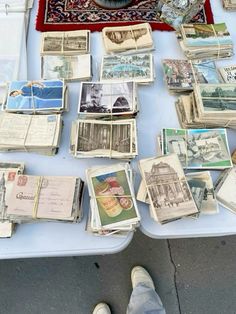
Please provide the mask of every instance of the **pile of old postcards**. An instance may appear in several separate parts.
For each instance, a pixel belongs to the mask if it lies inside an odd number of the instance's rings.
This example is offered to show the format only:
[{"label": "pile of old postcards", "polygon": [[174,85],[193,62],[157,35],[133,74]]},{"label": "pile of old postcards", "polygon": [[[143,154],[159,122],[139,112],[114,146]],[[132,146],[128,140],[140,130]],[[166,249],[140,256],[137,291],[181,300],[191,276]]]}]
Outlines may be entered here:
[{"label": "pile of old postcards", "polygon": [[131,167],[128,163],[122,163],[108,166],[100,166],[87,169],[86,174],[90,200],[90,213],[87,225],[87,230],[95,234],[102,235],[118,234],[121,235],[133,230],[139,225],[140,217],[137,206],[133,186],[133,175]]},{"label": "pile of old postcards", "polygon": [[90,50],[90,30],[78,30],[80,31],[56,32],[46,32],[42,33],[41,42],[41,77],[44,79],[64,79],[67,81],[90,80],[92,76],[92,66]]},{"label": "pile of old postcards", "polygon": [[158,18],[159,18],[174,28],[177,29],[179,28],[181,24],[187,23],[202,9],[205,2],[205,0],[195,0],[187,1],[165,0],[159,0],[157,3],[157,12]]},{"label": "pile of old postcards", "polygon": [[83,182],[79,177],[59,176],[35,176],[23,174],[24,164],[20,163],[8,163],[0,162],[0,191],[1,195],[0,206],[0,237],[8,237],[12,234],[14,223],[20,223],[32,221],[61,221],[74,222],[79,221],[82,217],[82,208]]},{"label": "pile of old postcards", "polygon": [[164,74],[164,78],[168,89],[170,93],[179,93],[191,91],[193,90],[193,84],[198,83],[211,83],[213,84],[220,83],[222,79],[221,78],[217,69],[214,61],[210,60],[211,61],[202,61],[197,60],[193,61],[189,60],[169,59],[163,59],[162,62]]},{"label": "pile of old postcards", "polygon": [[221,84],[197,84],[194,86],[194,90],[192,94],[188,95],[184,95],[180,96],[176,103],[176,108],[178,116],[180,123],[183,128],[227,127],[234,128],[236,127],[236,116],[235,112],[236,104],[236,84],[231,84],[223,83]]},{"label": "pile of old postcards", "polygon": [[103,28],[102,33],[104,45],[106,53],[115,53],[135,51],[142,51],[154,49],[154,45],[152,35],[152,31],[151,27],[149,23],[144,23],[140,24],[128,26],[116,27],[107,27]]},{"label": "pile of old postcards", "polygon": [[[196,219],[201,215],[208,214],[214,214],[218,213],[218,205],[216,201],[213,184],[210,172],[205,170],[197,172],[189,173],[185,175],[179,158],[180,154],[170,153],[171,154],[146,159],[140,160],[139,164],[142,180],[138,191],[137,198],[140,201],[149,204],[150,216],[156,221],[162,224],[164,224],[181,218],[188,217]],[[198,159],[201,164],[201,157],[197,156],[191,160],[193,164]],[[197,167],[193,166],[192,170],[196,168],[201,169],[201,166]],[[182,138],[180,138],[180,145],[182,145]],[[215,144],[213,138],[212,143]],[[186,150],[184,152],[184,153],[186,157]],[[177,148],[172,151],[178,150]],[[176,144],[178,141],[177,137]]]},{"label": "pile of old postcards", "polygon": [[222,0],[223,4],[223,6],[226,10],[230,10],[235,11],[236,9],[236,0]]},{"label": "pile of old postcards", "polygon": [[62,118],[60,114],[68,109],[66,87],[63,81],[59,80],[39,81],[13,81],[9,83],[2,104],[2,112],[0,115],[0,151],[16,151],[35,152],[47,155],[53,155],[57,153],[60,141],[62,129]]},{"label": "pile of old postcards", "polygon": [[181,47],[185,55],[189,59],[207,59],[205,60],[214,59],[227,58],[232,56],[234,54],[233,49],[233,42],[225,23],[221,23],[217,24],[182,24],[177,34],[178,39]]},{"label": "pile of old postcards", "polygon": [[108,83],[89,82],[82,82],[78,108],[78,114],[79,118],[73,122],[71,132],[70,147],[70,151],[73,156],[78,158],[97,157],[105,157],[122,159],[126,160],[134,158],[138,154],[137,141],[137,133],[135,117],[138,111],[138,105],[136,85],[134,82]]}]

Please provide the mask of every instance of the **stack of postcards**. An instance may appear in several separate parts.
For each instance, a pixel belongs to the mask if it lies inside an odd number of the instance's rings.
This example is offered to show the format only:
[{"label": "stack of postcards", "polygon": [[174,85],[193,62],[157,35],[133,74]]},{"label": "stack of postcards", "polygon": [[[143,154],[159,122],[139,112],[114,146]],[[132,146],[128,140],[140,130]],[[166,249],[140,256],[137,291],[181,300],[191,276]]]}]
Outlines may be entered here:
[{"label": "stack of postcards", "polygon": [[11,192],[16,175],[21,174],[23,173],[24,169],[24,164],[22,163],[10,162],[0,162],[0,217],[0,238],[3,237],[11,237],[13,230],[14,226],[13,222],[6,218],[6,211],[9,201]]},{"label": "stack of postcards", "polygon": [[120,54],[109,56],[104,56],[102,60],[100,76],[100,82],[112,82],[133,81],[142,84],[149,84],[153,82],[155,78],[154,64],[153,55],[149,53],[137,53],[139,54],[120,55]]},{"label": "stack of postcards", "polygon": [[188,59],[207,59],[205,60],[213,59],[228,58],[234,55],[233,48],[233,42],[225,23],[220,23],[218,24],[183,24],[180,28],[177,37],[180,43],[181,48]]},{"label": "stack of postcards", "polygon": [[52,221],[56,220],[61,221],[75,222],[80,220],[82,216],[82,206],[81,206],[83,190],[83,182],[79,177],[56,176],[40,176],[16,175],[13,181],[7,204],[7,207],[5,211],[5,217],[10,220],[16,222],[20,222],[36,220],[41,220]]},{"label": "stack of postcards", "polygon": [[162,224],[167,223],[180,218],[188,216],[195,217],[199,214],[199,210],[195,202],[193,197],[182,167],[178,157],[176,154],[169,154],[169,155],[139,160],[139,166],[142,178],[143,179],[139,188],[137,199],[142,202],[149,203],[150,213],[151,217],[156,221]]},{"label": "stack of postcards", "polygon": [[174,28],[177,29],[179,28],[181,24],[188,23],[202,8],[205,2],[205,0],[195,0],[187,1],[165,0],[159,0],[157,3],[157,12],[158,18],[159,18]]},{"label": "stack of postcards", "polygon": [[226,129],[171,129],[163,129],[160,139],[160,146],[164,155],[172,153],[177,154],[183,168],[188,169],[204,169],[221,170],[227,168],[232,167],[232,162],[228,144],[228,141]]},{"label": "stack of postcards", "polygon": [[92,157],[106,157],[124,159],[133,159],[137,154],[137,134],[135,117],[138,111],[138,106],[136,84],[133,82],[109,83],[89,82],[90,83],[83,82],[81,88],[78,109],[79,119],[73,122],[72,126],[71,137],[70,151],[73,156],[81,158]]},{"label": "stack of postcards", "polygon": [[191,91],[193,90],[193,84],[198,83],[220,83],[221,79],[218,72],[214,61],[193,61],[189,60],[167,59],[163,59],[162,62],[164,72],[164,76],[168,89],[172,93],[179,93]]},{"label": "stack of postcards", "polygon": [[60,141],[61,136],[62,124],[62,120],[61,115],[53,114],[55,115],[29,115],[6,113],[2,113],[0,116],[0,151],[4,152],[11,151],[38,152],[37,153],[48,155],[53,155],[57,153]]},{"label": "stack of postcards", "polygon": [[63,81],[59,80],[39,81],[13,81],[9,83],[6,94],[5,100],[3,103],[2,110],[13,113],[36,113],[41,114],[56,113],[60,113],[68,109],[67,96],[67,90],[66,86]]},{"label": "stack of postcards", "polygon": [[227,66],[218,68],[218,70],[225,83],[236,83],[236,65],[231,65]]},{"label": "stack of postcards", "polygon": [[188,128],[195,127],[193,128],[218,127],[225,127],[236,128],[236,84],[231,84],[224,83],[220,84],[196,84],[194,87],[194,92],[190,95],[181,96],[176,103],[176,107],[178,116],[180,123],[183,128]]},{"label": "stack of postcards", "polygon": [[223,5],[226,10],[235,11],[236,9],[236,0],[221,0],[223,1]]},{"label": "stack of postcards", "polygon": [[234,167],[230,169],[224,171],[217,181],[215,185],[215,189],[216,197],[220,204],[234,213],[236,213],[236,167],[234,164]]},{"label": "stack of postcards", "polygon": [[88,185],[90,200],[90,215],[88,223],[87,230],[99,235],[123,234],[133,230],[139,225],[140,217],[137,206],[133,186],[133,177],[132,170],[129,164],[125,163],[126,164],[117,164],[109,166],[100,166],[91,168],[86,170],[87,181]]},{"label": "stack of postcards", "polygon": [[114,53],[125,52],[138,51],[140,52],[154,49],[154,45],[152,35],[152,31],[151,27],[149,23],[136,24],[138,25],[115,27],[107,27],[103,28],[102,33],[105,49],[107,53]]},{"label": "stack of postcards", "polygon": [[64,79],[68,81],[88,80],[91,79],[92,73],[92,67],[90,51],[90,30],[78,30],[80,31],[56,32],[48,32],[42,33],[41,42],[41,57],[42,55],[41,64],[42,62],[41,71],[41,77],[44,79]]}]

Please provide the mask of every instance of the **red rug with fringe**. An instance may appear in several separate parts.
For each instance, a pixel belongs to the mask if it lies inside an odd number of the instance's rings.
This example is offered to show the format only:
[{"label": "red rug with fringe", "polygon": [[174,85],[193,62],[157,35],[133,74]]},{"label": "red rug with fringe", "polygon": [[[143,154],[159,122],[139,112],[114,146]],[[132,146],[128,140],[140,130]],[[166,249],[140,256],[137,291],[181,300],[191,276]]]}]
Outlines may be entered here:
[{"label": "red rug with fringe", "polygon": [[[155,11],[157,0],[134,0],[131,5],[124,9],[108,10],[102,8],[98,6],[91,0],[39,0],[39,4],[36,25],[36,29],[39,31],[64,31],[84,29],[89,29],[92,31],[101,31],[104,26],[117,26],[130,25],[138,23],[149,22],[151,25],[153,30],[174,30],[169,26],[156,18],[156,11]],[[206,0],[205,7],[194,17],[193,22],[204,23],[213,23],[213,16],[210,4],[210,0]]]}]

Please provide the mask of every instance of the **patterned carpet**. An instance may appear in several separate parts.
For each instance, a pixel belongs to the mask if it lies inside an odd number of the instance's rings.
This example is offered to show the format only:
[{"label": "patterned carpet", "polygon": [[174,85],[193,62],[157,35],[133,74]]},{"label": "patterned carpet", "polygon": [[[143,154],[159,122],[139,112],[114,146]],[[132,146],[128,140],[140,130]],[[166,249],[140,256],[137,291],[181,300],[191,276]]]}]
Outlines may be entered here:
[{"label": "patterned carpet", "polygon": [[[36,29],[40,31],[51,31],[55,30],[62,31],[68,30],[89,29],[92,31],[99,31],[106,26],[116,26],[129,25],[142,22],[150,22],[153,29],[164,30],[173,30],[169,26],[159,21],[156,15],[156,4],[158,0],[134,0],[131,5],[124,9],[108,10],[102,8],[98,6],[91,0],[39,0],[39,5],[36,25]],[[201,23],[213,23],[213,18],[210,4],[210,0],[206,0],[205,8],[192,20]]]}]

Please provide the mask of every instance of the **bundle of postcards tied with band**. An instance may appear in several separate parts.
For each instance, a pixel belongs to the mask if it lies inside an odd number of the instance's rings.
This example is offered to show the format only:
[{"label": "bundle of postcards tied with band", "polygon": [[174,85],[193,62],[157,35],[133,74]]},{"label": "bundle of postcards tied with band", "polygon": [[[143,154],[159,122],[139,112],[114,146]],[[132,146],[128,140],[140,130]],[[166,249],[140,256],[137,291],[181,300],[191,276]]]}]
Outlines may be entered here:
[{"label": "bundle of postcards tied with band", "polygon": [[87,224],[87,231],[94,233],[96,235],[100,235],[107,236],[113,234],[120,235],[127,235],[127,233],[133,230],[139,225],[140,217],[136,202],[133,184],[133,174],[132,169],[128,163],[120,163],[115,165],[105,166],[99,166],[87,169],[86,174],[90,200],[90,212]]},{"label": "bundle of postcards tied with band", "polygon": [[0,237],[10,237],[16,223],[50,221],[79,222],[82,217],[82,200],[84,184],[82,180],[78,177],[66,176],[40,176],[23,174],[24,168],[24,163],[4,162],[0,162],[0,191],[1,195],[0,202]]},{"label": "bundle of postcards tied with band", "polygon": [[47,155],[53,155],[57,153],[59,147],[62,129],[62,118],[60,113],[68,110],[67,94],[67,90],[66,86],[62,80],[41,80],[37,81],[11,81],[5,91],[5,96],[2,102],[2,112],[0,115],[0,151],[6,152],[11,151],[16,151],[35,152]]},{"label": "bundle of postcards tied with band", "polygon": [[236,83],[222,83],[220,84],[195,84],[194,87],[193,93],[189,95],[181,95],[176,103],[176,108],[180,124],[184,128],[213,128],[221,127],[230,128],[236,128]]},{"label": "bundle of postcards tied with band", "polygon": [[133,158],[138,154],[137,141],[136,116],[139,108],[138,104],[136,82],[124,82],[116,83],[82,82],[81,87],[78,109],[78,119],[72,123],[70,146],[70,152],[73,156],[78,158],[99,157],[104,157],[128,160]]},{"label": "bundle of postcards tied with band", "polygon": [[225,23],[220,23],[216,24],[182,24],[176,34],[179,41],[181,47],[186,57],[191,60],[196,59],[203,59],[207,60],[212,59],[217,59],[228,58],[234,55],[233,48],[233,42],[229,32]]},{"label": "bundle of postcards tied with band", "polygon": [[235,11],[236,9],[236,0],[222,0],[223,4],[223,7],[227,10],[231,11]]}]

